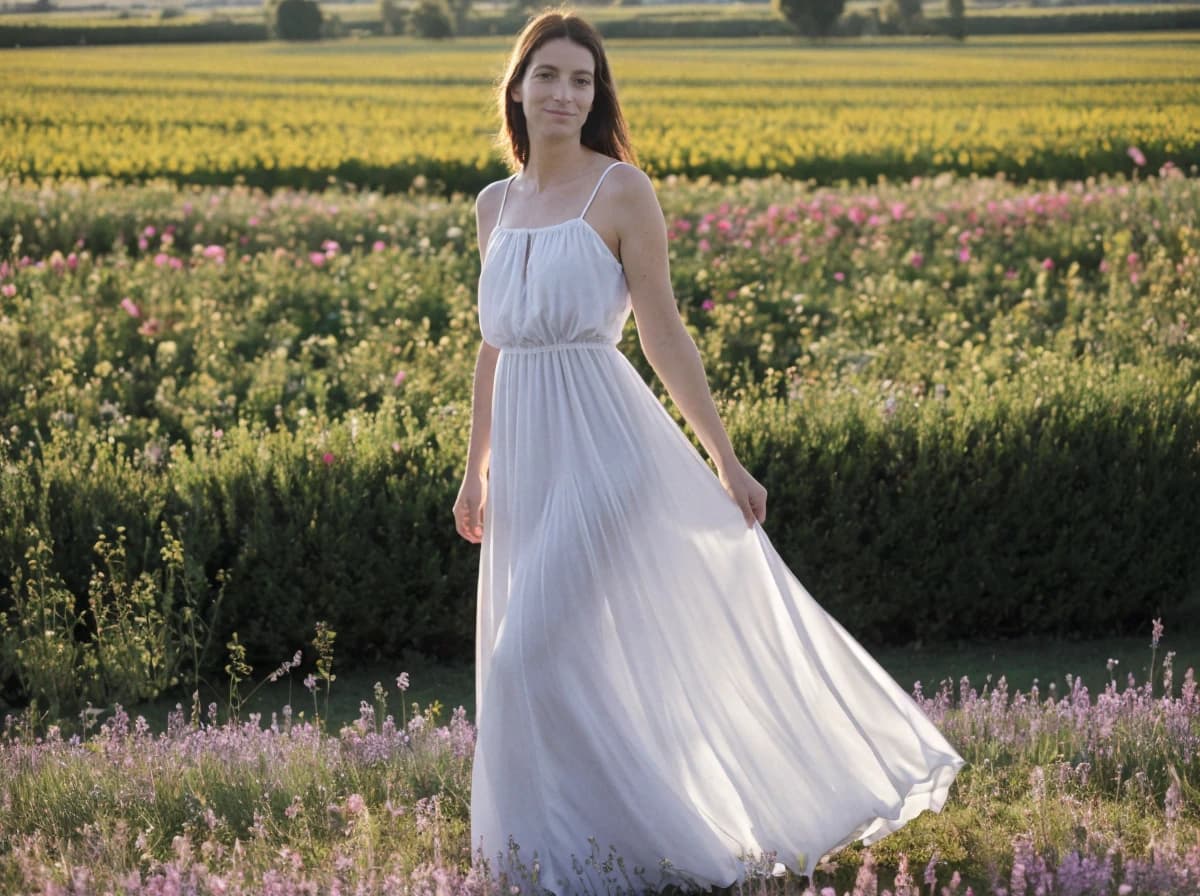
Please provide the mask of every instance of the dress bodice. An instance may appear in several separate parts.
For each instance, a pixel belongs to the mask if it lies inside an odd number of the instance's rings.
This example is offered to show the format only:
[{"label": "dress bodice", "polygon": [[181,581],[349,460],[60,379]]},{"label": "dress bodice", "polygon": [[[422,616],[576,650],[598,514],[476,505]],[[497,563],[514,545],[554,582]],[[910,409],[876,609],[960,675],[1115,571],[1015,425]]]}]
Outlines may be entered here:
[{"label": "dress bodice", "polygon": [[[536,349],[568,343],[618,342],[632,306],[624,269],[597,231],[584,218],[608,172],[622,161],[606,167],[579,216],[545,227],[508,227],[498,224],[491,233],[479,279],[479,323],[484,340],[503,349]],[[507,193],[515,174],[506,183],[497,221],[501,220]]]}]

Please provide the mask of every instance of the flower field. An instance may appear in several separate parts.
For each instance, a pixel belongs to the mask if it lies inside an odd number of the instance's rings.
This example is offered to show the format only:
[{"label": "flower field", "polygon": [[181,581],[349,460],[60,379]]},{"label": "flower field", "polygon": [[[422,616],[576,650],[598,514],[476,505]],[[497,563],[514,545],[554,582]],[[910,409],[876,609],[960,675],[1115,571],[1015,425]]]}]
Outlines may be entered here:
[{"label": "flower field", "polygon": [[[468,659],[477,558],[446,524],[466,445],[473,352],[479,341],[473,284],[479,273],[468,199],[328,191],[322,194],[64,182],[49,187],[12,183],[0,199],[0,227],[12,234],[13,256],[0,264],[0,404],[4,409],[0,568],[10,584],[0,672],[56,716],[83,704],[148,699],[219,664],[220,647],[236,632],[256,662],[291,652],[323,618],[370,657],[414,646],[433,656]],[[675,291],[740,454],[775,496],[769,530],[780,551],[827,607],[862,638],[895,643],[1028,633],[1095,636],[1134,632],[1151,613],[1181,611],[1200,578],[1193,521],[1200,517],[1200,337],[1196,336],[1200,259],[1197,183],[1167,163],[1156,173],[1055,184],[944,176],[873,188],[823,187],[782,180],[663,182]],[[639,351],[631,319],[622,347],[665,398]],[[98,627],[112,636],[79,643],[74,632]]]},{"label": "flower field", "polygon": [[[838,47],[797,46],[785,40],[705,42],[611,41],[612,60],[642,163],[654,174],[762,176],[778,173],[820,180],[1005,172],[1012,178],[1075,178],[1103,172],[1130,172],[1126,146],[1139,146],[1154,169],[1169,158],[1184,169],[1200,161],[1200,37],[1186,33],[1036,39],[978,38],[968,47],[891,44]],[[282,50],[269,44],[141,47],[135,55],[116,48],[8,51],[0,57],[0,114],[8,137],[0,146],[0,174],[46,177],[106,175],[131,181],[159,175],[181,181],[323,188],[329,178],[400,190],[421,177],[470,193],[504,173],[487,145],[494,126],[487,89],[504,64],[505,42],[464,38],[449,52],[401,38]]]},{"label": "flower field", "polygon": [[[472,658],[477,552],[455,535],[449,511],[463,470],[477,329],[474,191],[499,175],[487,91],[507,44],[461,39],[442,49],[390,38],[369,43],[15,51],[0,56],[0,306],[0,894],[514,894],[489,882],[468,838],[473,724],[465,710],[405,703],[408,675],[376,685],[356,721],[337,730],[328,722],[334,637],[355,664],[389,660],[412,648],[435,662]],[[746,856],[752,875],[737,893],[825,896],[1200,896],[1200,700],[1190,659],[1179,668],[1159,618],[1195,625],[1200,593],[1200,37],[1178,34],[972,40],[968,48],[891,43],[802,47],[781,41],[609,42],[642,163],[655,175],[669,233],[672,286],[739,456],[771,492],[770,539],[824,607],[869,645],[924,645],[1036,633],[1076,639],[1143,633],[1153,618],[1148,673],[1136,680],[1109,661],[1110,684],[1096,693],[1072,676],[1015,693],[1004,678],[914,683],[913,695],[968,762],[943,813],[925,816],[866,851],[854,846],[824,863],[811,883],[773,874],[778,856]],[[294,680],[302,697],[265,718],[243,712],[251,673],[284,657],[271,679]],[[664,401],[666,391],[640,353],[632,319],[620,346]],[[179,699],[162,731],[120,708]],[[591,844],[615,891],[638,886],[601,844]],[[191,695],[227,691],[224,707]]]},{"label": "flower field", "polygon": [[[164,732],[154,735],[141,717],[133,721],[119,709],[90,732],[67,737],[57,725],[40,738],[9,716],[0,743],[0,887],[6,892],[57,894],[313,894],[512,894],[518,888],[488,881],[485,856],[469,843],[470,765],[476,730],[459,707],[443,725],[440,705],[406,708],[399,719],[386,711],[391,689],[377,682],[373,701],[363,700],[359,719],[335,733],[285,706],[267,722],[257,716],[217,723],[217,706],[176,707]],[[1192,669],[1175,682],[1172,652],[1151,659],[1154,681],[1113,680],[1096,696],[1068,676],[1065,689],[1010,694],[1003,679],[978,686],[947,681],[928,697],[917,682],[913,695],[968,761],[942,814],[925,814],[869,851],[854,846],[824,861],[803,893],[914,896],[925,894],[1185,896],[1200,893],[1200,702]],[[733,893],[801,893],[800,880],[771,874],[778,856],[746,856],[751,875]],[[614,892],[639,892],[636,873],[594,842],[580,863],[601,863]],[[409,682],[406,673],[395,680],[400,701]],[[1156,621],[1153,643],[1157,655],[1163,628]]]}]

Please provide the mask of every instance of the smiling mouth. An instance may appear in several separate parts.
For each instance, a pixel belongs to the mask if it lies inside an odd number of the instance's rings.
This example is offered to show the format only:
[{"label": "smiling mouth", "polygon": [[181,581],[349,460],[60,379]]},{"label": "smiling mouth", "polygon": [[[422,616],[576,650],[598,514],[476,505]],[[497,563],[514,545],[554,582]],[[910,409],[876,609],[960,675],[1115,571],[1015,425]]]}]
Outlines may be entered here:
[{"label": "smiling mouth", "polygon": [[550,114],[563,117],[570,117],[571,113],[563,111],[552,110],[548,110]]}]

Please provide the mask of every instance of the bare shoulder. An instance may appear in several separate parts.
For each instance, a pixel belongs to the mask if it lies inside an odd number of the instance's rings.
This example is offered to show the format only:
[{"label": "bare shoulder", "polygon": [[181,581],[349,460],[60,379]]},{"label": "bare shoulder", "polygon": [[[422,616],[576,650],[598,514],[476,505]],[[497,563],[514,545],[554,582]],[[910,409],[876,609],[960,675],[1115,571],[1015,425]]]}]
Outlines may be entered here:
[{"label": "bare shoulder", "polygon": [[498,221],[502,199],[508,177],[488,184],[476,195],[475,208],[477,234],[481,259],[485,255],[485,246],[489,243],[491,233]]},{"label": "bare shoulder", "polygon": [[613,168],[608,177],[614,198],[621,200],[622,205],[628,204],[643,210],[648,206],[658,207],[657,196],[651,179],[642,169],[630,163],[624,163]]},{"label": "bare shoulder", "polygon": [[475,210],[478,222],[494,225],[508,178],[503,178],[487,185],[477,194],[475,202]]}]

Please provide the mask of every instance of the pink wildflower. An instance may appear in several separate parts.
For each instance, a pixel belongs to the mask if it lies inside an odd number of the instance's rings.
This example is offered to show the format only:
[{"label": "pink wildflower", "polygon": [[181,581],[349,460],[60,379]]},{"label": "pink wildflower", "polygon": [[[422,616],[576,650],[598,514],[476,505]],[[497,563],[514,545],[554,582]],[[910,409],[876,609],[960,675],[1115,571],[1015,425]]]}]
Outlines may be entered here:
[{"label": "pink wildflower", "polygon": [[120,303],[120,307],[128,313],[132,317],[136,318],[140,316],[140,310],[136,304],[128,297],[123,297]]},{"label": "pink wildflower", "polygon": [[715,307],[715,302],[711,299],[705,299],[701,305],[702,309],[706,311],[712,311]]},{"label": "pink wildflower", "polygon": [[309,261],[315,266],[319,267],[323,265],[327,257],[322,252],[309,252]]},{"label": "pink wildflower", "polygon": [[971,260],[971,253],[969,247],[964,247],[957,253],[958,260],[965,263]]},{"label": "pink wildflower", "polygon": [[1131,146],[1127,148],[1127,153],[1136,166],[1140,167],[1145,165],[1147,161],[1141,150],[1135,146]]},{"label": "pink wildflower", "polygon": [[922,268],[924,261],[924,257],[923,253],[914,251],[910,254],[909,261],[910,265],[915,268]]},{"label": "pink wildflower", "polygon": [[394,386],[398,386],[402,384],[405,380],[407,375],[405,370],[400,370],[394,375],[393,382]]},{"label": "pink wildflower", "polygon": [[838,271],[833,274],[835,280],[838,282],[843,282],[845,279],[845,275],[843,271]]},{"label": "pink wildflower", "polygon": [[11,283],[7,283],[0,287],[0,293],[5,297],[11,298],[16,295],[17,289],[15,285]]},{"label": "pink wildflower", "polygon": [[375,252],[383,252],[386,248],[386,243],[381,240],[376,240],[372,245],[372,250]]},{"label": "pink wildflower", "polygon": [[1047,257],[1043,261],[1041,265],[1043,269],[1048,271],[1055,269],[1055,263],[1052,258]]},{"label": "pink wildflower", "polygon": [[330,452],[323,453],[322,460],[327,467],[333,464],[335,460],[334,454]]}]

